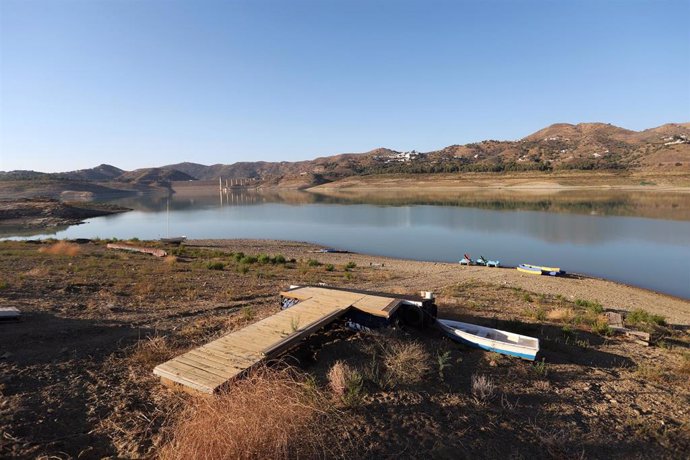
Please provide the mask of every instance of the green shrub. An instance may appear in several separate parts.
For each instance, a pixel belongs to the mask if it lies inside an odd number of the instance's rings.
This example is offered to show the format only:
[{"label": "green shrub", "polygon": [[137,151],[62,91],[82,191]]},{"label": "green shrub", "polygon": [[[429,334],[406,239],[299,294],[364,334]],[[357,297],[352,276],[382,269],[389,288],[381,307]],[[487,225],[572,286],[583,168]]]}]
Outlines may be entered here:
[{"label": "green shrub", "polygon": [[225,264],[221,262],[212,262],[214,261],[207,263],[207,268],[210,270],[222,270],[225,268]]},{"label": "green shrub", "polygon": [[257,258],[258,262],[262,264],[267,264],[271,262],[271,258],[266,254],[259,254]]},{"label": "green shrub", "polygon": [[657,325],[662,326],[666,325],[666,320],[664,316],[649,313],[645,310],[641,309],[637,309],[627,314],[625,320],[627,324],[636,326],[641,325]]},{"label": "green shrub", "polygon": [[246,255],[242,252],[239,252],[234,254],[234,259],[238,262],[240,262],[245,256]]},{"label": "green shrub", "polygon": [[238,261],[242,264],[245,264],[250,265],[258,262],[258,258],[254,256],[244,256]]},{"label": "green shrub", "polygon": [[353,261],[349,261],[345,266],[345,267],[346,270],[350,270],[356,268],[357,264]]},{"label": "green shrub", "polygon": [[595,301],[590,301],[581,299],[577,299],[575,302],[577,306],[583,307],[592,312],[598,314],[603,313],[603,307],[599,302]]},{"label": "green shrub", "polygon": [[331,272],[335,269],[333,268],[335,268],[333,264],[328,264],[325,266],[325,270]]},{"label": "green shrub", "polygon": [[245,264],[240,264],[239,266],[238,264],[237,270],[239,273],[244,274],[248,273],[249,269],[249,267]]},{"label": "green shrub", "polygon": [[307,262],[307,265],[310,267],[316,267],[321,265],[321,263],[317,260],[313,259],[309,259]]},{"label": "green shrub", "polygon": [[274,257],[274,263],[279,264],[285,264],[286,262],[286,258],[281,254],[279,254]]}]

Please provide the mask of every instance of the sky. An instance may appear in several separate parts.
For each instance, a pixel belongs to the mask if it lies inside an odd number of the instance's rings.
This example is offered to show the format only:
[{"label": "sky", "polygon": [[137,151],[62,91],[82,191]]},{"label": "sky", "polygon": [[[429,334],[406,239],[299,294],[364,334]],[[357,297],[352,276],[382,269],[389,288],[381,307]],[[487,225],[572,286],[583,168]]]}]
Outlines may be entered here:
[{"label": "sky", "polygon": [[363,152],[379,147],[425,151],[487,139],[518,139],[551,124],[602,121],[638,131],[670,122],[690,122],[690,2],[657,0],[523,1],[285,0],[222,1],[94,0],[0,0],[0,170],[29,169],[49,172],[89,168],[105,162],[127,170],[189,161],[206,164],[261,160],[294,161],[347,152]]}]

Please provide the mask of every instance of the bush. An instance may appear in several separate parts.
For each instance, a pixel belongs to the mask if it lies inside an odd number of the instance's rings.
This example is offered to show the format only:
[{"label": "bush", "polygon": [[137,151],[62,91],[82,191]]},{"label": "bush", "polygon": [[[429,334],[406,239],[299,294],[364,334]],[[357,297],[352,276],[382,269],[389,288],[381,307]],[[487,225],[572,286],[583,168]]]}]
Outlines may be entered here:
[{"label": "bush", "polygon": [[334,271],[335,268],[333,264],[328,264],[325,266],[325,270],[330,272]]},{"label": "bush", "polygon": [[636,309],[626,315],[625,321],[627,324],[635,326],[644,325],[655,325],[662,326],[666,325],[666,320],[664,316],[649,313],[645,310],[641,309]]},{"label": "bush", "polygon": [[310,267],[316,267],[321,265],[321,263],[317,260],[313,259],[309,259],[307,262],[307,265]]},{"label": "bush", "polygon": [[249,269],[249,267],[245,264],[241,264],[237,267],[237,271],[242,274],[244,274],[248,273]]},{"label": "bush", "polygon": [[420,382],[430,371],[432,358],[420,343],[416,342],[393,342],[385,345],[383,356],[383,361],[387,376],[387,381],[393,386],[400,384],[412,384]]},{"label": "bush", "polygon": [[349,270],[353,269],[357,267],[357,265],[354,261],[350,261],[345,265],[345,269],[348,270]]},{"label": "bush", "polygon": [[212,261],[207,264],[207,268],[210,270],[222,270],[225,268],[225,264],[217,261],[215,262]]},{"label": "bush", "polygon": [[351,406],[357,405],[361,402],[363,390],[363,379],[360,373],[342,361],[337,361],[330,369],[327,375],[330,388],[334,395],[341,399],[346,405]]},{"label": "bush", "polygon": [[76,256],[80,253],[81,249],[77,244],[70,243],[63,241],[59,241],[52,245],[47,247],[43,247],[38,250],[41,254],[42,253],[53,255],[66,255],[72,257]]},{"label": "bush", "polygon": [[270,458],[314,458],[345,457],[347,451],[355,448],[341,427],[353,424],[344,413],[331,410],[328,398],[304,377],[294,372],[261,369],[230,385],[227,392],[211,398],[201,397],[195,399],[180,413],[172,427],[171,440],[160,450],[160,457],[165,460],[179,459]]},{"label": "bush", "polygon": [[279,254],[274,257],[274,263],[279,264],[285,264],[286,262],[286,258],[281,254]]},{"label": "bush", "polygon": [[471,383],[471,388],[472,394],[478,402],[485,402],[491,399],[495,395],[496,387],[494,383],[489,377],[476,374],[472,376]]},{"label": "bush", "polygon": [[245,256],[246,255],[242,252],[237,252],[239,253],[235,253],[233,257],[234,257],[235,261],[240,262]]},{"label": "bush", "polygon": [[262,264],[266,264],[271,263],[271,258],[266,254],[259,254],[257,258],[257,261]]},{"label": "bush", "polygon": [[258,262],[258,258],[254,256],[244,256],[238,261],[242,264],[249,264],[247,265],[253,264]]},{"label": "bush", "polygon": [[580,306],[585,308],[593,313],[598,314],[603,313],[603,307],[599,302],[595,301],[590,301],[581,299],[577,299],[575,302],[577,306]]}]

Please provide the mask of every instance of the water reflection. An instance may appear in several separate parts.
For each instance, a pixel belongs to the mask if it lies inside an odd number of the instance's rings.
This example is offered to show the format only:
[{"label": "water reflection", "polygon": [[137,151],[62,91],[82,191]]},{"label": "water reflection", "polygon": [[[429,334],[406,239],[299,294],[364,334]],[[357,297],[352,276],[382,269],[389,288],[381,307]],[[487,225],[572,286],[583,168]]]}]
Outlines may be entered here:
[{"label": "water reflection", "polygon": [[[531,263],[562,266],[566,270],[595,275],[690,298],[690,201],[685,194],[639,193],[562,193],[546,195],[472,192],[395,194],[338,192],[326,194],[286,190],[267,191],[233,190],[228,193],[177,193],[170,198],[170,233],[185,234],[191,238],[259,238],[307,241],[366,253],[423,260],[456,261],[466,252],[501,260],[506,264]],[[134,208],[132,212],[91,219],[86,224],[58,231],[59,238],[104,237],[155,239],[166,233],[166,196],[146,196],[116,200],[118,204]]]}]

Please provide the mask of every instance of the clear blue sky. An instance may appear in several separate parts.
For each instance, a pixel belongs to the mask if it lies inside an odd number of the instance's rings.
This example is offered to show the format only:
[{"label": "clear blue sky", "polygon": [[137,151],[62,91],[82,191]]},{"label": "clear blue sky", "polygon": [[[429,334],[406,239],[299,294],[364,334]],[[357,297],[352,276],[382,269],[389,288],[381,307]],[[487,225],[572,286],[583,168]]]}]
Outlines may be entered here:
[{"label": "clear blue sky", "polygon": [[602,121],[637,130],[671,122],[690,121],[690,1],[453,1],[302,1],[0,0],[0,170],[27,169],[62,171],[109,163],[127,169],[188,161],[208,164],[252,160],[296,160],[346,152],[361,152],[382,146],[425,151],[483,139],[517,139],[554,122]]}]

